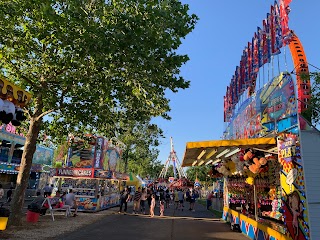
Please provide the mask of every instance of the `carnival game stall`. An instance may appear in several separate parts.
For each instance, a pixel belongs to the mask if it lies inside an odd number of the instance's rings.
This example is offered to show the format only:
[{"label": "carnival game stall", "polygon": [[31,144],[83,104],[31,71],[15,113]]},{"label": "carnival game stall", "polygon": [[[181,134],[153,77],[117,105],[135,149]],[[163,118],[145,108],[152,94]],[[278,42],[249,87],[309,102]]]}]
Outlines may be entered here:
[{"label": "carnival game stall", "polygon": [[[245,48],[241,57],[240,65],[236,69],[224,97],[224,121],[227,125],[223,135],[223,140],[215,141],[191,142],[187,144],[182,166],[194,166],[211,163],[224,177],[224,206],[222,219],[231,223],[232,228],[238,229],[251,238],[260,240],[291,239],[297,240],[320,239],[320,223],[319,219],[320,209],[320,187],[319,174],[320,164],[318,160],[320,156],[320,133],[311,123],[311,117],[306,112],[309,106],[311,96],[308,64],[303,47],[298,37],[288,26],[288,15],[290,11],[289,0],[280,0],[279,4],[275,2],[263,23],[263,28],[258,27],[252,39]],[[281,72],[276,76],[268,77],[267,82],[260,85],[260,69],[267,63],[273,63],[274,56],[279,55],[282,48],[287,46],[290,50],[294,69],[293,73]]]},{"label": "carnival game stall", "polygon": [[122,152],[122,148],[118,146],[114,145],[114,141],[110,141],[103,137],[98,137],[91,135],[86,135],[86,137],[78,138],[73,137],[69,139],[70,148],[69,149],[65,167],[55,169],[54,177],[60,191],[67,192],[70,188],[75,193],[79,211],[89,211],[93,212],[109,208],[118,205],[120,200],[120,188],[123,184],[121,183],[129,178],[128,174],[124,174],[117,171]]},{"label": "carnival game stall", "polygon": [[[225,140],[194,142],[187,143],[182,166],[194,166],[210,162],[216,171],[224,176],[224,206],[222,218],[239,229],[253,239],[316,239],[317,230],[312,231],[312,226],[316,226],[319,222],[313,222],[317,214],[317,208],[319,181],[315,181],[318,174],[318,167],[320,135],[318,131],[307,122],[299,113],[292,76],[283,72],[240,106],[237,112],[230,121],[224,136]],[[313,207],[314,212],[310,211]]]}]

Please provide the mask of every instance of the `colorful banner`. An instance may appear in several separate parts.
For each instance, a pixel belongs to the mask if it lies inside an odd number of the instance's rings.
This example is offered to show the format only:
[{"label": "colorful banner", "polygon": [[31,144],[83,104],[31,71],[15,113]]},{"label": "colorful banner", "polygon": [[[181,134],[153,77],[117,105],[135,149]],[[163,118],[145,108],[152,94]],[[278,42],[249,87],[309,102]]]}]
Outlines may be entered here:
[{"label": "colorful banner", "polygon": [[284,72],[277,77],[263,88],[256,93],[256,95],[249,98],[240,106],[237,114],[231,119],[224,136],[225,139],[239,139],[259,137],[266,135],[267,133],[276,129],[282,131],[297,123],[296,112],[297,114],[297,106],[294,89],[293,79],[289,73]]},{"label": "colorful banner", "polygon": [[95,150],[94,161],[94,168],[103,169],[103,164],[104,156],[103,158],[104,152],[104,138],[102,137],[97,137],[96,140]]},{"label": "colorful banner", "polygon": [[107,169],[114,172],[115,171],[116,171],[117,164],[120,157],[120,155],[116,149],[108,149],[106,152],[105,164],[107,164],[104,169]]},{"label": "colorful banner", "polygon": [[298,126],[288,131],[291,133],[283,133],[279,135],[277,139],[278,149],[278,160],[282,167],[281,176],[280,176],[282,191],[282,203],[283,215],[285,220],[285,224],[288,231],[287,233],[292,239],[301,240],[309,239],[310,235],[308,222],[308,216],[307,201],[303,167],[301,160],[300,147],[298,131]]},{"label": "colorful banner", "polygon": [[[262,22],[262,28],[257,26],[257,31],[255,32],[251,42],[246,46],[240,59],[240,67],[236,66],[236,81],[234,80],[234,76],[232,76],[230,85],[227,89],[225,97],[227,100],[225,103],[224,121],[228,122],[233,113],[234,107],[238,102],[240,95],[244,93],[250,87],[250,96],[255,90],[257,73],[263,65],[270,62],[272,55],[276,55],[280,53],[280,48],[290,43],[292,39],[293,35],[288,26],[288,14],[290,9],[287,3],[290,1],[281,1],[280,7],[276,1],[275,2],[270,11]],[[238,67],[240,71],[239,77],[237,74]],[[230,93],[232,94],[230,99]]]},{"label": "colorful banner", "polygon": [[67,177],[83,177],[92,178],[94,175],[94,169],[92,168],[57,168],[56,171],[56,176]]},{"label": "colorful banner", "polygon": [[[277,142],[278,156],[278,160],[281,169],[280,174],[280,183],[275,184],[281,191],[281,199],[279,199],[281,206],[281,211],[284,221],[287,230],[285,234],[290,238],[300,240],[310,239],[308,211],[304,172],[300,151],[300,143],[297,108],[297,103],[293,79],[289,73],[284,72],[277,77],[256,93],[256,95],[249,98],[240,106],[237,114],[232,118],[224,136],[227,139],[257,138],[266,136],[269,132],[278,133]],[[307,129],[307,124],[301,120],[300,129]]]},{"label": "colorful banner", "polygon": [[[19,174],[18,173],[20,169],[20,164],[18,164],[12,163],[0,162],[0,173],[17,174]],[[37,164],[32,164],[30,172],[38,172],[36,173],[43,172],[50,172],[51,167],[47,165]]]},{"label": "colorful banner", "polygon": [[72,143],[72,144],[68,150],[67,161],[67,165],[68,167],[72,167],[83,168],[83,167],[88,168],[92,168],[93,166],[94,157],[95,147],[91,145],[86,146],[86,144],[82,141],[78,141],[80,142],[76,142]]},{"label": "colorful banner", "polygon": [[81,197],[77,197],[76,200],[79,212],[80,211],[94,211],[98,210],[98,200],[97,198]]}]

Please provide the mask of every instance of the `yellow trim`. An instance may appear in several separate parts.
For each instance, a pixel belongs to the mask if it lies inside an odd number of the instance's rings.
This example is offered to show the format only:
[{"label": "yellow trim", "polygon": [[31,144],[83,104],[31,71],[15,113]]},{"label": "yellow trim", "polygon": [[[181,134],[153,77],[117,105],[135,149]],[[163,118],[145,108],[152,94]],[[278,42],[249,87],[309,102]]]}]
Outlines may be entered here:
[{"label": "yellow trim", "polygon": [[194,161],[197,160],[201,161],[202,160],[206,163],[211,160],[216,160],[218,156],[220,158],[224,158],[227,153],[227,151],[231,153],[231,152],[237,148],[258,148],[262,150],[269,151],[267,150],[273,147],[276,147],[276,138],[253,138],[249,139],[245,139],[225,140],[217,140],[194,142],[187,142],[186,148],[182,162],[182,167],[191,166]]},{"label": "yellow trim", "polygon": [[187,149],[198,148],[220,147],[230,147],[241,146],[260,145],[269,145],[276,144],[276,139],[274,138],[255,138],[251,139],[245,139],[225,140],[216,140],[208,141],[192,142],[188,142],[186,147]]},{"label": "yellow trim", "polygon": [[251,224],[252,226],[257,228],[268,234],[268,235],[273,237],[277,239],[278,240],[292,240],[292,239],[282,234],[271,228],[266,226],[261,223],[256,222],[255,220],[248,217],[238,212],[233,210],[226,207],[223,208],[224,212],[228,212],[233,215],[238,217],[239,219],[244,221],[247,223]]},{"label": "yellow trim", "polygon": [[[16,105],[22,107],[26,106],[29,102],[30,103],[32,95],[26,91],[10,82],[4,78],[2,77],[0,77],[0,79],[3,83],[2,90],[1,88],[0,94],[0,98],[5,99],[3,100],[8,100],[12,102]],[[8,95],[7,87],[10,86],[12,87],[13,96]],[[18,92],[20,92],[20,98],[19,100]]]}]

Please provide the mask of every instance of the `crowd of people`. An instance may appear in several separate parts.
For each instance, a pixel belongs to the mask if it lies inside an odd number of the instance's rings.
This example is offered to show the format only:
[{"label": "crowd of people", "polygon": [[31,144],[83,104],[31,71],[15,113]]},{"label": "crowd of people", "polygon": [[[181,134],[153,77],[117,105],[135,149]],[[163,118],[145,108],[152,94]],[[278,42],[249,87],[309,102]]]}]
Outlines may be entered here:
[{"label": "crowd of people", "polygon": [[184,189],[169,189],[164,187],[160,187],[144,188],[138,187],[134,192],[130,187],[125,187],[121,193],[120,200],[120,206],[119,213],[126,212],[128,207],[128,202],[133,202],[133,214],[147,214],[147,210],[149,210],[149,215],[154,218],[155,212],[155,208],[158,204],[159,208],[159,215],[164,217],[165,210],[171,206],[175,208],[175,210],[183,211],[187,201],[189,204],[189,211],[195,211],[195,202],[198,197],[199,199],[199,193],[196,189],[192,188]]}]

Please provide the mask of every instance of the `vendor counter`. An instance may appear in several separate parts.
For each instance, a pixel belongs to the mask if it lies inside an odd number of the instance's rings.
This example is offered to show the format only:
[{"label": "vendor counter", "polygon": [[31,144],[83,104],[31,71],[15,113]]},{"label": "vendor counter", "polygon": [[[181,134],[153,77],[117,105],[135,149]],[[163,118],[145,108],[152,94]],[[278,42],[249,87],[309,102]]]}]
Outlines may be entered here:
[{"label": "vendor counter", "polygon": [[285,235],[285,231],[284,226],[282,226],[266,219],[259,219],[258,221],[254,220],[254,216],[250,217],[242,214],[234,210],[224,207],[223,210],[223,214],[222,218],[224,221],[236,224],[239,224],[241,231],[245,234],[252,239],[257,240],[290,240],[290,238]]},{"label": "vendor counter", "polygon": [[106,209],[120,205],[120,192],[119,190],[120,184],[119,180],[109,179],[87,178],[70,178],[56,177],[56,178],[60,184],[59,188],[60,192],[68,192],[71,188],[75,195],[78,208],[78,211],[94,212]]},{"label": "vendor counter", "polygon": [[86,211],[93,212],[106,209],[117,206],[120,204],[120,194],[116,193],[112,193],[104,196],[93,197],[85,196],[81,196],[76,195],[76,199],[78,207],[78,211]]}]

